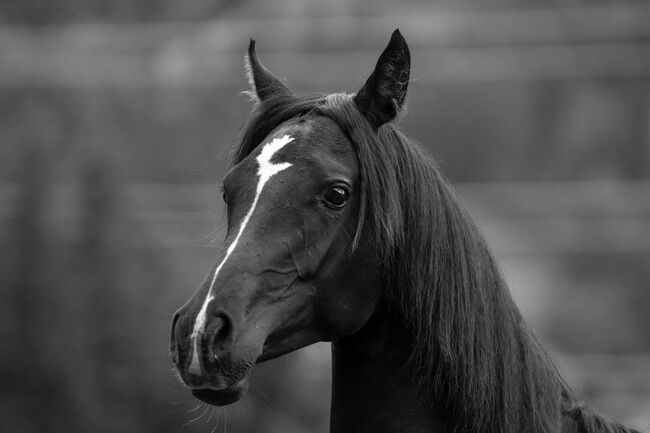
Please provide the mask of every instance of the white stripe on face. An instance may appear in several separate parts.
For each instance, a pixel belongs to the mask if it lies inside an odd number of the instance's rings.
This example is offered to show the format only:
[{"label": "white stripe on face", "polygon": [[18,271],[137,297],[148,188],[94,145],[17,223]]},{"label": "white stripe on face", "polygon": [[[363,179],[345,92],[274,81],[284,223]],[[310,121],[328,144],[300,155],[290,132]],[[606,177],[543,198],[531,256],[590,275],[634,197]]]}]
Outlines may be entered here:
[{"label": "white stripe on face", "polygon": [[201,365],[199,359],[199,340],[204,333],[207,309],[209,303],[214,299],[213,290],[217,277],[221,269],[236,247],[239,240],[255,209],[264,186],[272,176],[293,165],[289,163],[284,163],[274,164],[270,162],[273,155],[294,139],[289,135],[285,135],[279,138],[276,138],[264,145],[262,150],[256,159],[258,163],[258,169],[257,174],[259,178],[253,203],[241,223],[237,234],[235,238],[228,248],[225,256],[216,269],[205,300],[196,318],[191,336],[192,348],[192,357],[189,369],[190,373],[197,375],[201,375]]}]

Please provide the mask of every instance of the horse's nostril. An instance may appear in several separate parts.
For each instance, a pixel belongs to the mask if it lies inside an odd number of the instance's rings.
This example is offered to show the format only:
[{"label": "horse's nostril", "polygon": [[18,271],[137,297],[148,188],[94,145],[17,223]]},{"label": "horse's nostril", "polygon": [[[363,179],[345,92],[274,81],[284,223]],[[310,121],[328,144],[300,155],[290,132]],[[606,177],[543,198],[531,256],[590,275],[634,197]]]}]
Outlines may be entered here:
[{"label": "horse's nostril", "polygon": [[179,352],[177,340],[176,335],[176,327],[180,314],[176,312],[173,318],[171,327],[170,346],[169,350],[170,352],[170,357],[172,361],[175,365],[178,365],[179,359]]},{"label": "horse's nostril", "polygon": [[232,321],[228,315],[222,312],[218,312],[212,320],[210,326],[208,334],[209,350],[211,358],[210,362],[217,362],[224,352],[226,351],[232,337],[233,331]]}]

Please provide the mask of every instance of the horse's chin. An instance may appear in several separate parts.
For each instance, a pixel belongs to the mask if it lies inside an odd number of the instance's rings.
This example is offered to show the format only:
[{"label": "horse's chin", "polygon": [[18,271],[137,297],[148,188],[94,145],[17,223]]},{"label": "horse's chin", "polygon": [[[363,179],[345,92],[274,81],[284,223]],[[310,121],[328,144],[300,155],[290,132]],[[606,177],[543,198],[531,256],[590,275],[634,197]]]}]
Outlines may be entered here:
[{"label": "horse's chin", "polygon": [[295,350],[296,349],[276,349],[272,349],[264,350],[261,355],[257,358],[256,363],[260,363],[277,358]]},{"label": "horse's chin", "polygon": [[292,328],[288,330],[275,331],[267,338],[263,346],[261,354],[257,358],[256,363],[261,363],[284,355],[322,341],[330,341],[324,338],[318,333],[312,330],[301,330],[298,332]]},{"label": "horse's chin", "polygon": [[208,404],[216,406],[225,406],[236,402],[242,398],[248,388],[249,384],[248,377],[245,377],[236,383],[223,389],[204,388],[192,389],[191,392],[194,397]]}]

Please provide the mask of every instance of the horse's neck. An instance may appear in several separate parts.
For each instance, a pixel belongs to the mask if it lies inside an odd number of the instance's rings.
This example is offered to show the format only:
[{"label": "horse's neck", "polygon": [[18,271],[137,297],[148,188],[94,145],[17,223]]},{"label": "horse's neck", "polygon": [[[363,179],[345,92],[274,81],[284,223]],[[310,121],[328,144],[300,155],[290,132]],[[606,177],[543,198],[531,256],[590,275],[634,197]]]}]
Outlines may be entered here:
[{"label": "horse's neck", "polygon": [[375,315],[362,329],[353,335],[339,340],[332,344],[333,366],[333,382],[330,432],[335,433],[353,432],[358,433],[371,432],[375,433],[402,432],[416,433],[423,432],[434,433],[442,431],[432,408],[426,387],[418,390],[404,366],[410,353],[410,345],[409,340],[401,322],[386,311]]}]

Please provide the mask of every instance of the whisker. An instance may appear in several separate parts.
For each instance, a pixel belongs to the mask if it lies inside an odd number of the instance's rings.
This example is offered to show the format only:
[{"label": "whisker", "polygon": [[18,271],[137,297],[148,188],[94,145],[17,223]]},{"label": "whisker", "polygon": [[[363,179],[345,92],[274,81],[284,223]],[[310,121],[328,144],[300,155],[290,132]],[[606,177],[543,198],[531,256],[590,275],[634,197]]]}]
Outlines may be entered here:
[{"label": "whisker", "polygon": [[200,405],[204,407],[204,411],[201,414],[194,418],[189,420],[188,422],[183,425],[183,427],[186,427],[196,422],[206,415],[206,414],[209,410],[209,406],[201,404],[203,405]]},{"label": "whisker", "polygon": [[249,394],[252,398],[261,402],[267,406],[271,406],[271,401],[268,395],[261,386],[251,384],[249,390]]},{"label": "whisker", "polygon": [[214,416],[216,411],[214,407],[210,407],[209,410],[209,415],[205,422],[208,423],[211,421]]},{"label": "whisker", "polygon": [[192,409],[190,409],[186,412],[190,413],[195,412],[204,406],[200,402],[197,406]]}]

